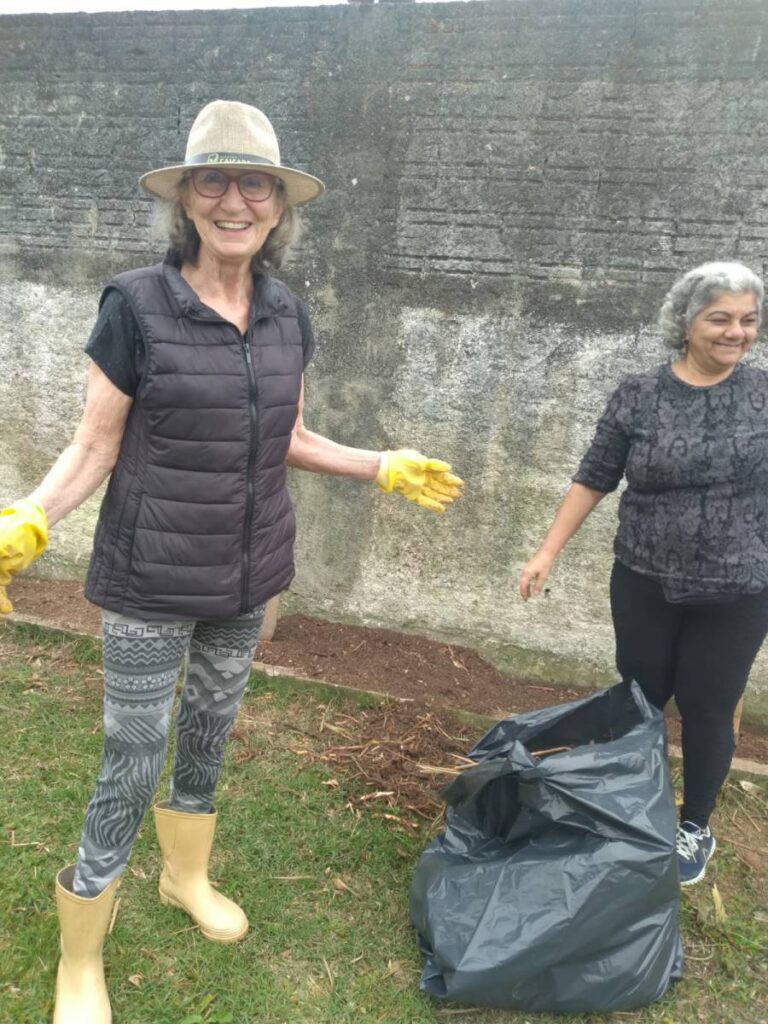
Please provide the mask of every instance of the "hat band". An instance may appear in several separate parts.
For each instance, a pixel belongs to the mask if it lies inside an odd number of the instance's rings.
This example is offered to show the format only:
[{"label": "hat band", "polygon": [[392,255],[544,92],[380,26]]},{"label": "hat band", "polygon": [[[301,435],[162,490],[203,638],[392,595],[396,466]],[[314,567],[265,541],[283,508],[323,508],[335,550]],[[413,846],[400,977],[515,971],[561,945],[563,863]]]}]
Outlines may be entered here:
[{"label": "hat band", "polygon": [[208,164],[212,165],[227,164],[241,164],[245,163],[264,164],[276,166],[274,161],[268,158],[251,154],[224,152],[210,152],[208,153],[203,153],[187,158],[184,162],[188,165],[197,164]]}]

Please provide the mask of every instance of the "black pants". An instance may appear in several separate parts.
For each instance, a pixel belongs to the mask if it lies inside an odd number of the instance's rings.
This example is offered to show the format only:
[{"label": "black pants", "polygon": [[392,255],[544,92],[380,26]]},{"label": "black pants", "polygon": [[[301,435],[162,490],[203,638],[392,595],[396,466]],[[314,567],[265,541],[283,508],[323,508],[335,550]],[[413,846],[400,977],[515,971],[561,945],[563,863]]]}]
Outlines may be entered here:
[{"label": "black pants", "polygon": [[734,749],[733,714],[746,685],[750,669],[768,631],[768,591],[715,603],[669,603],[660,584],[615,562],[611,580],[610,594],[616,641],[617,668],[623,680],[636,680],[649,701],[662,710],[673,695],[681,716],[684,778],[684,801],[680,820],[691,820],[702,827],[706,826],[718,793],[728,774]]}]

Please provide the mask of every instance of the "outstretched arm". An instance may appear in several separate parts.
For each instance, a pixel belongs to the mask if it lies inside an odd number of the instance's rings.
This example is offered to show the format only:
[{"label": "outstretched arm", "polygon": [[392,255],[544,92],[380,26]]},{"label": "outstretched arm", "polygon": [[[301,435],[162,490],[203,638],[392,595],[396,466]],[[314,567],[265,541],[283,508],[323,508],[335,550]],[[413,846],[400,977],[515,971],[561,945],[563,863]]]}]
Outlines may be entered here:
[{"label": "outstretched arm", "polygon": [[292,467],[317,473],[342,476],[363,480],[374,480],[379,469],[381,457],[381,452],[354,448],[342,445],[309,430],[305,425],[303,417],[304,405],[304,384],[302,379],[297,418],[293,429],[286,462]]},{"label": "outstretched arm", "polygon": [[541,593],[557,556],[607,492],[595,490],[579,483],[573,483],[566,494],[558,510],[550,528],[535,555],[523,568],[519,583],[520,594],[526,602],[530,597]]},{"label": "outstretched arm", "polygon": [[89,372],[85,409],[71,444],[63,451],[39,486],[28,496],[0,513],[0,613],[8,613],[13,609],[4,592],[15,573],[24,569],[45,549],[49,527],[54,525],[90,497],[111,471],[117,458],[132,400],[113,385],[96,364],[92,362]]},{"label": "outstretched arm", "polygon": [[46,514],[49,526],[53,526],[90,497],[109,474],[116,462],[133,399],[119,390],[95,363],[90,363],[85,408],[71,443],[60,455],[41,483],[28,498],[42,506]]},{"label": "outstretched arm", "polygon": [[293,430],[287,457],[287,465],[309,471],[364,480],[374,480],[383,491],[396,490],[422,507],[439,512],[461,494],[462,481],[451,473],[449,465],[439,460],[427,458],[414,450],[402,450],[391,452],[380,452],[343,446],[306,428],[303,417],[304,403],[304,386],[302,381],[297,417]]}]

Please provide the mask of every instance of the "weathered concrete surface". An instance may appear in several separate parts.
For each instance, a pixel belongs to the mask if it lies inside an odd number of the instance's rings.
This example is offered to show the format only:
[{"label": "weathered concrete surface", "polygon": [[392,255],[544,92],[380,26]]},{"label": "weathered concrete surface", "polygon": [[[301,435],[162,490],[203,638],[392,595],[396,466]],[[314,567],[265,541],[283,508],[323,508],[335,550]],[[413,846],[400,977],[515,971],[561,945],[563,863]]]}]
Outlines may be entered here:
[{"label": "weathered concrete surface", "polygon": [[[307,211],[308,232],[286,279],[309,303],[320,347],[307,379],[307,422],[338,440],[367,447],[418,446],[450,459],[468,483],[465,501],[440,520],[359,484],[296,474],[292,482],[299,515],[298,576],[289,602],[307,611],[463,639],[528,673],[573,682],[612,678],[612,641],[607,592],[616,499],[600,507],[561,560],[548,598],[524,606],[515,592],[518,570],[539,542],[609,391],[622,374],[654,363],[664,356],[651,326],[661,297],[675,275],[703,259],[736,257],[762,271],[768,251],[768,216],[764,183],[768,166],[768,9],[761,0],[736,0],[728,5],[700,0],[507,0],[503,2],[214,12],[4,17],[0,21],[0,157],[5,187],[0,195],[0,409],[0,501],[29,490],[76,424],[86,360],[81,350],[94,316],[100,286],[113,272],[156,259],[160,249],[148,240],[152,205],[135,187],[140,172],[179,159],[194,112],[212,97],[241,98],[262,106],[276,122],[286,161],[325,178],[329,193]],[[60,575],[84,571],[95,502],[59,528],[37,571]],[[753,674],[747,714],[768,716],[768,660],[762,655]]]}]

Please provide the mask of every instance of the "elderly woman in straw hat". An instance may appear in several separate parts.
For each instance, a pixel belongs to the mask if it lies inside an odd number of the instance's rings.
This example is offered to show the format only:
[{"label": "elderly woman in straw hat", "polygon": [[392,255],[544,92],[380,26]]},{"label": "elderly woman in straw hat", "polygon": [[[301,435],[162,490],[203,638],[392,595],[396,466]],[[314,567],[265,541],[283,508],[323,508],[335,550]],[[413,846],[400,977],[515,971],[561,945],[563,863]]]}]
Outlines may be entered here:
[{"label": "elderly woman in straw hat", "polygon": [[208,939],[229,944],[244,938],[249,925],[242,908],[209,885],[207,869],[216,826],[214,795],[226,739],[244,692],[266,600],[290,585],[295,521],[285,484],[286,466],[370,481],[438,513],[459,494],[461,482],[447,464],[407,449],[383,453],[346,447],[309,431],[303,421],[303,372],[315,346],[305,307],[268,269],[279,267],[297,229],[296,206],[318,198],[325,187],[316,177],[282,165],[273,126],[261,111],[240,102],[214,101],[201,110],[192,127],[184,163],[150,172],[140,180],[145,189],[171,203],[171,248],[162,263],[120,274],[107,284],[87,351],[91,359],[85,410],[73,440],[35,491],[0,514],[0,606],[11,610],[3,587],[45,547],[48,529],[83,502],[111,474],[99,517],[85,595],[103,610],[105,699],[103,764],[86,815],[76,863],[59,872],[56,883],[62,951],[57,980],[55,1024],[106,1024],[112,1017],[102,968],[102,947],[119,881],[163,766],[176,681],[185,656],[188,664],[179,710],[170,798],[155,807],[155,821],[164,863],[159,884],[160,902],[184,909]]}]

